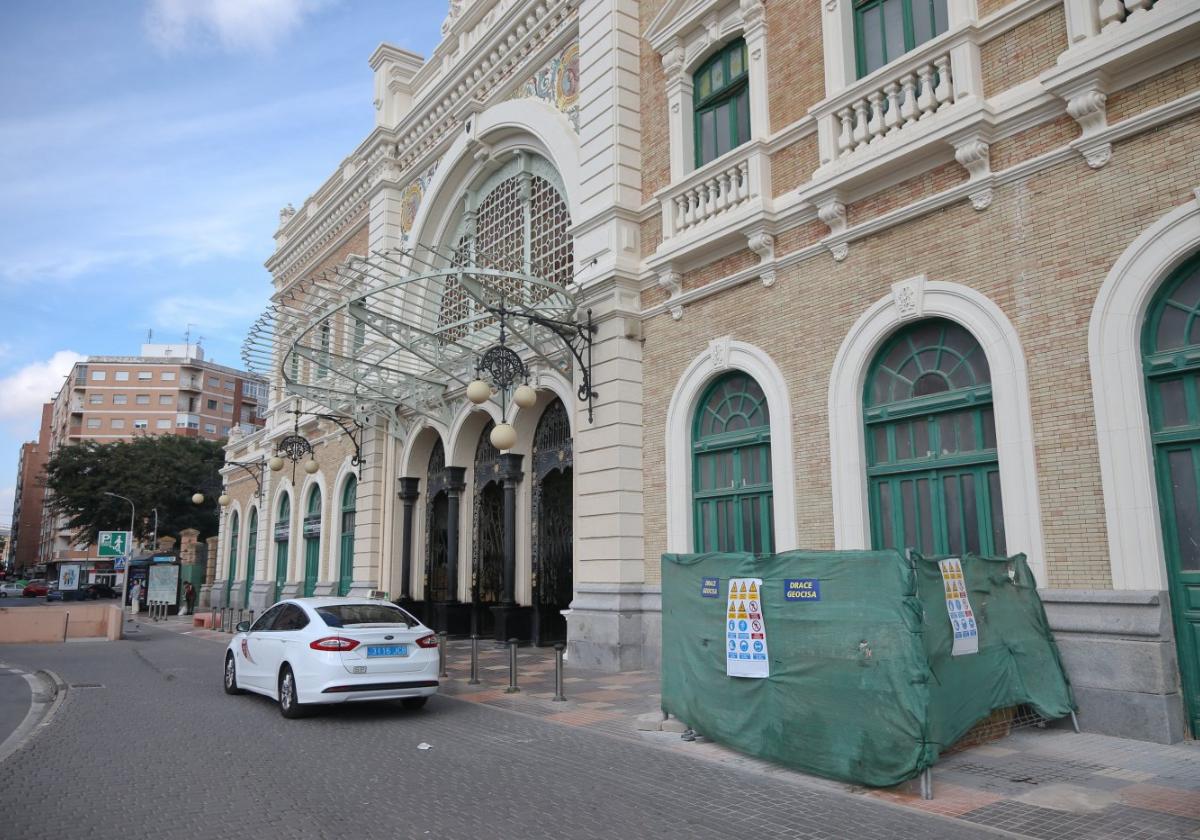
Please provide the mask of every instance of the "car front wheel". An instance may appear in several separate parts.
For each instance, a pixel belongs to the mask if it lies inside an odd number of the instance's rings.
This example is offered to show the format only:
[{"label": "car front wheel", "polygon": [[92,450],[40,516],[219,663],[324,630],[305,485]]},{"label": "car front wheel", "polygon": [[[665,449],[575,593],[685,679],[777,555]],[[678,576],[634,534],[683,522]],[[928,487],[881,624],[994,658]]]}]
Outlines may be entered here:
[{"label": "car front wheel", "polygon": [[237,687],[236,668],[233,653],[228,653],[225,661],[224,678],[224,687],[225,693],[233,695],[243,694],[245,692]]},{"label": "car front wheel", "polygon": [[283,717],[293,719],[303,717],[308,711],[306,707],[299,702],[295,678],[290,666],[284,665],[279,678],[278,692],[280,711]]}]

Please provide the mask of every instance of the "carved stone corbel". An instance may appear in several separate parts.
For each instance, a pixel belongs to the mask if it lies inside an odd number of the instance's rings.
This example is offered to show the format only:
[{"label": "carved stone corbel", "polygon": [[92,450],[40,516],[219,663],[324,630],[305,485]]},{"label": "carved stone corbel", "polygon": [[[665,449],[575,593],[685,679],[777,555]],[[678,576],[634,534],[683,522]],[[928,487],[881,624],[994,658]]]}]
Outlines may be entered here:
[{"label": "carved stone corbel", "polygon": [[668,310],[675,321],[682,319],[683,309],[682,304],[671,305],[671,302],[678,298],[682,291],[682,274],[673,268],[667,268],[658,274],[657,282],[659,287],[665,290],[668,294]]},{"label": "carved stone corbel", "polygon": [[1097,135],[1103,134],[1108,129],[1106,109],[1107,98],[1106,89],[1106,80],[1101,77],[1097,77],[1088,80],[1071,91],[1062,94],[1067,101],[1066,111],[1080,125],[1082,132],[1081,137],[1072,144],[1079,150],[1091,168],[1098,169],[1102,167],[1111,159],[1112,149],[1111,142],[1097,139]]},{"label": "carved stone corbel", "polygon": [[[834,194],[823,196],[817,199],[818,217],[829,227],[831,237],[837,237],[845,232],[847,225],[847,210],[839,195]],[[827,244],[835,260],[839,262],[845,259],[848,254],[848,243],[844,241],[835,241]]]},{"label": "carved stone corbel", "polygon": [[775,256],[775,242],[773,236],[765,231],[760,230],[749,233],[747,237],[748,248],[760,257],[760,278],[764,287],[772,287],[776,281]]},{"label": "carved stone corbel", "polygon": [[983,210],[990,206],[993,196],[991,181],[990,152],[989,144],[978,135],[973,135],[955,143],[955,159],[968,171],[971,182],[979,186],[968,194],[975,210]]}]

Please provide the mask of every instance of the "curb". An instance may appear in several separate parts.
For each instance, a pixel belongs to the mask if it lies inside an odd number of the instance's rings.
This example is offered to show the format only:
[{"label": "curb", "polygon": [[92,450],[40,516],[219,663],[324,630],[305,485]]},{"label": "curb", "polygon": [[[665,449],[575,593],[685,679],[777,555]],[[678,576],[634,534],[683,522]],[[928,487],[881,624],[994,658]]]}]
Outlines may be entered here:
[{"label": "curb", "polygon": [[31,689],[31,706],[25,717],[18,726],[0,746],[0,762],[4,761],[27,743],[40,731],[49,724],[65,700],[68,686],[59,675],[47,669],[42,669],[33,674],[21,673]]}]

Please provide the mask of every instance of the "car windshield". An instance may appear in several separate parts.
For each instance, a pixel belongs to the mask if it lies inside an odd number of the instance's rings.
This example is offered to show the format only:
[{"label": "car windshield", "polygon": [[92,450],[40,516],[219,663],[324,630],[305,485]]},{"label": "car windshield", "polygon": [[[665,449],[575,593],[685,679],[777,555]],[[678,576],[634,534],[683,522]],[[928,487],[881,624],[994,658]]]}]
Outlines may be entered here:
[{"label": "car windshield", "polygon": [[375,624],[403,624],[409,627],[415,626],[418,621],[400,608],[384,604],[343,604],[318,607],[316,611],[328,627],[348,627]]}]

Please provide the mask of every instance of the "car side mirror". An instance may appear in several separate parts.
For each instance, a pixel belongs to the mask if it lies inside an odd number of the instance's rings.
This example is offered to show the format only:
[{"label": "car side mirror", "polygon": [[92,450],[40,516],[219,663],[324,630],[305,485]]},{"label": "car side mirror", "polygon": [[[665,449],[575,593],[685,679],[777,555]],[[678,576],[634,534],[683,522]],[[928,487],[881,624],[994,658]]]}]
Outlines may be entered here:
[{"label": "car side mirror", "polygon": [[236,632],[243,633],[249,631],[250,627],[250,621],[242,621],[236,624]]}]

